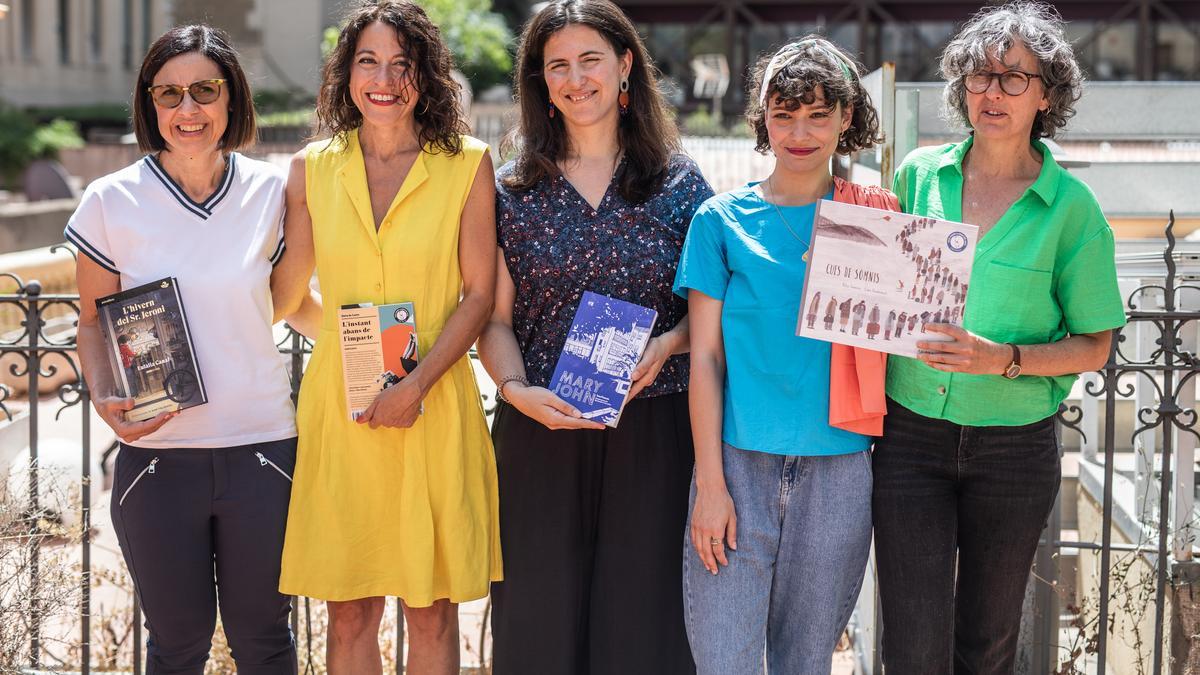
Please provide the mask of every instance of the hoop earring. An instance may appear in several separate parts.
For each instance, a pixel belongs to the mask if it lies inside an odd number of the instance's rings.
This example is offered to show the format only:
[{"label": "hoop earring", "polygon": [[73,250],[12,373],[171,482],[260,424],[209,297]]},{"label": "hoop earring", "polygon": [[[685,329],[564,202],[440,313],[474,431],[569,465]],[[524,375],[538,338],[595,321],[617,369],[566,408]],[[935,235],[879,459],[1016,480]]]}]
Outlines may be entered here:
[{"label": "hoop earring", "polygon": [[628,79],[623,78],[620,83],[620,93],[618,97],[618,103],[620,108],[620,112],[622,115],[627,114],[629,105],[629,84]]},{"label": "hoop earring", "polygon": [[556,117],[556,110],[555,106],[552,101],[549,104],[548,113],[548,117],[552,119]]},{"label": "hoop earring", "polygon": [[416,115],[424,116],[428,114],[429,108],[429,102],[427,98],[422,102],[424,103],[423,110],[414,114],[418,114]]}]

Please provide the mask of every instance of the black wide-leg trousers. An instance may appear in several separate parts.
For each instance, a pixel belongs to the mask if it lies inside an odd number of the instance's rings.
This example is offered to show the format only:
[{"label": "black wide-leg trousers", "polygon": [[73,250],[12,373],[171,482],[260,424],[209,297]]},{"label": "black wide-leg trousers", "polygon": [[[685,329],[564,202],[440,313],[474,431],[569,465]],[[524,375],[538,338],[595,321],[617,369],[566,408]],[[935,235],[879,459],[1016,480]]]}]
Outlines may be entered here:
[{"label": "black wide-leg trousers", "polygon": [[670,675],[695,673],[683,622],[681,537],[686,524],[689,488],[694,458],[686,392],[630,401],[616,429],[551,431],[502,402],[492,424],[499,476],[501,537],[504,557],[504,581],[493,584],[494,675]]}]

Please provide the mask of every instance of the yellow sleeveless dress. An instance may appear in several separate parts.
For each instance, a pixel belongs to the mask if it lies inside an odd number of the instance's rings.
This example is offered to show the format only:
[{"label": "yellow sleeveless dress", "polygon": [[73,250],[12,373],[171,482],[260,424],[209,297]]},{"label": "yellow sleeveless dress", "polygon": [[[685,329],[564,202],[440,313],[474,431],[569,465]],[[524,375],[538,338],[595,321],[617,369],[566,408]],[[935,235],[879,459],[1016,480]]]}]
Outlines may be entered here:
[{"label": "yellow sleeveless dress", "polygon": [[363,157],[356,132],[350,132],[344,143],[320,141],[307,146],[306,187],[324,309],[321,331],[303,379],[297,413],[299,443],[282,564],[280,592],[338,601],[377,596],[397,596],[417,608],[441,599],[461,602],[485,597],[491,581],[501,579],[497,481],[494,454],[471,365],[465,355],[432,388],[424,401],[424,412],[410,429],[371,428],[350,421],[344,397],[336,311],[341,304],[413,302],[420,354],[426,354],[457,307],[461,289],[458,247],[460,216],[487,144],[464,135],[461,155],[423,153],[415,161],[377,233],[374,226]]}]

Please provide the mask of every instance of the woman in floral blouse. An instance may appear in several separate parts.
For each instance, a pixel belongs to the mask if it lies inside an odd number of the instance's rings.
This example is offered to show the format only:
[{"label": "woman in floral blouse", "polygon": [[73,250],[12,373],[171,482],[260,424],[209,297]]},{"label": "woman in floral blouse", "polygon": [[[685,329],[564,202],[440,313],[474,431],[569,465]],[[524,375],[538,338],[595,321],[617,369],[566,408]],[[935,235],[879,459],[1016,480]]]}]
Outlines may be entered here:
[{"label": "woman in floral blouse", "polygon": [[[522,119],[511,140],[517,158],[497,172],[498,278],[494,315],[479,341],[480,354],[502,397],[493,428],[499,475],[504,581],[493,585],[494,673],[606,674],[667,674],[694,672],[682,619],[680,538],[685,522],[693,455],[686,392],[688,379],[686,302],[672,293],[672,282],[688,224],[698,205],[714,193],[691,160],[679,154],[678,134],[656,85],[656,72],[631,22],[608,0],[559,0],[546,6],[526,26],[519,50],[516,77]],[[633,386],[618,428],[606,429],[546,389],[583,292],[591,291],[657,310],[655,331],[633,375]]]}]

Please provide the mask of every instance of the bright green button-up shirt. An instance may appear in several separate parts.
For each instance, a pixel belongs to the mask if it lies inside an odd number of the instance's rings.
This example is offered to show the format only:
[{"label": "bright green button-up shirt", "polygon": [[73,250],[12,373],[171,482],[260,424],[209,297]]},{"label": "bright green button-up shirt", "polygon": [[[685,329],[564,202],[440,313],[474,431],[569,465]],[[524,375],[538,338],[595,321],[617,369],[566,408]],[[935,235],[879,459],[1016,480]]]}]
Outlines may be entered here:
[{"label": "bright green button-up shirt", "polygon": [[[1034,141],[1033,146],[1044,155],[1039,177],[978,242],[963,322],[966,330],[997,342],[1021,344],[1053,343],[1071,334],[1094,333],[1123,326],[1126,316],[1116,281],[1114,236],[1091,190],[1057,164],[1044,144]],[[913,358],[891,356],[888,363],[887,392],[892,399],[918,414],[972,426],[1014,426],[1028,424],[1054,415],[1078,376],[1024,376],[1011,381],[1001,376],[940,372]],[[909,154],[897,172],[893,187],[905,212],[962,222],[963,161],[973,139],[969,138],[961,143],[921,148]]]}]

